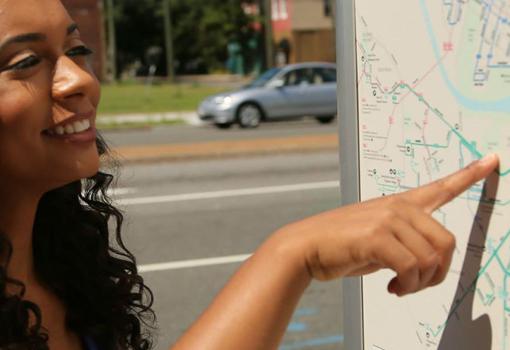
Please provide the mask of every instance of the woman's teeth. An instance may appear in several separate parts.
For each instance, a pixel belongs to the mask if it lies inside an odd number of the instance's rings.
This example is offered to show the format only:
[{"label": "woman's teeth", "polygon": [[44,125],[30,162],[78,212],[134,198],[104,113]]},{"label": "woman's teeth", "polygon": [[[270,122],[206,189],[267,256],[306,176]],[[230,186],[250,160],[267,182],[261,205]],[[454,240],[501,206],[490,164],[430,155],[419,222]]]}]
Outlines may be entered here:
[{"label": "woman's teeth", "polygon": [[67,124],[60,126],[58,126],[49,132],[60,136],[65,135],[69,135],[82,132],[87,130],[89,129],[91,125],[90,120],[86,119],[81,121],[76,121],[72,123]]}]

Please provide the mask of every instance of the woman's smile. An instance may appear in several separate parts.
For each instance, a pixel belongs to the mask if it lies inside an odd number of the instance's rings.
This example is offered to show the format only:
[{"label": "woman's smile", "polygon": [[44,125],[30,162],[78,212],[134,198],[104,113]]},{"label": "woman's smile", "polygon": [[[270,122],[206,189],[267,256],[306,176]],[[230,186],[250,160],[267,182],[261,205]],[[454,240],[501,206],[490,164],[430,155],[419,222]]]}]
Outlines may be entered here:
[{"label": "woman's smile", "polygon": [[47,129],[43,130],[42,134],[53,139],[81,143],[86,143],[95,142],[97,132],[94,123],[94,112],[93,111],[86,113],[78,113]]}]

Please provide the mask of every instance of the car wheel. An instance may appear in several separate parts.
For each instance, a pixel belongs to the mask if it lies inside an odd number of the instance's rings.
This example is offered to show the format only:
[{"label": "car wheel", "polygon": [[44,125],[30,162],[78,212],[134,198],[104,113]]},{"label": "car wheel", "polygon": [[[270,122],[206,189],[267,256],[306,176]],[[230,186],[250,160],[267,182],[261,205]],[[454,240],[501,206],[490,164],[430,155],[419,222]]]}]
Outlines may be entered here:
[{"label": "car wheel", "polygon": [[256,104],[252,103],[246,103],[240,107],[237,113],[237,118],[239,125],[243,128],[255,128],[259,126],[262,119],[262,112],[260,108]]},{"label": "car wheel", "polygon": [[333,116],[319,116],[321,117],[316,117],[316,119],[319,123],[323,124],[327,124],[332,123],[335,119],[337,117]]},{"label": "car wheel", "polygon": [[215,123],[215,126],[219,129],[228,129],[232,127],[232,123]]}]

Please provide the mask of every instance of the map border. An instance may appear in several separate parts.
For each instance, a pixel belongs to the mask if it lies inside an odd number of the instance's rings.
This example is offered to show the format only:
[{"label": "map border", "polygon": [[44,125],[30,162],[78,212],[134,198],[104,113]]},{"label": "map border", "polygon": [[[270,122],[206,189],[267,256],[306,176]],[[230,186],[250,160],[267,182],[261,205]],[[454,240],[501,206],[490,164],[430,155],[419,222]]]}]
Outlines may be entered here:
[{"label": "map border", "polygon": [[[336,20],[336,36],[338,87],[338,109],[340,152],[340,167],[341,201],[342,205],[346,205],[359,202],[360,198],[360,173],[358,115],[358,98],[357,71],[355,17],[355,0],[336,0],[337,15]],[[351,350],[364,350],[363,310],[362,289],[363,282],[361,278],[347,278],[343,280],[344,348]]]}]

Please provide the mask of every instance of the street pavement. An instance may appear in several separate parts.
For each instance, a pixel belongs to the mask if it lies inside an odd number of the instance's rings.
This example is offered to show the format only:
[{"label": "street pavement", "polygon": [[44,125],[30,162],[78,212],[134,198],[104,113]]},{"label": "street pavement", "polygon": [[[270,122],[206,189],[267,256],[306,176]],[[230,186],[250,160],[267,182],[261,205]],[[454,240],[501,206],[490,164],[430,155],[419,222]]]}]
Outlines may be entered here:
[{"label": "street pavement", "polygon": [[326,135],[337,134],[337,123],[325,124],[327,125],[320,124],[313,119],[300,119],[288,121],[262,123],[257,129],[244,129],[234,126],[230,129],[224,130],[209,124],[204,124],[199,126],[189,125],[162,126],[148,127],[129,129],[108,130],[101,132],[114,148],[123,146],[150,145],[156,145],[172,143],[195,143],[221,141],[229,141],[261,139],[302,136],[319,135]]},{"label": "street pavement", "polygon": [[170,127],[158,127],[119,131],[104,131],[103,134],[112,148],[115,155],[121,162],[162,161],[168,161],[240,156],[282,153],[295,153],[312,152],[338,149],[337,127],[335,123],[328,125],[322,125],[310,119],[304,119],[295,121],[264,123],[257,129],[247,129],[233,128],[229,130],[220,130],[210,125],[193,126],[189,125],[182,125]]},{"label": "street pavement", "polygon": [[[136,255],[144,277],[153,290],[156,298],[155,307],[158,317],[158,350],[167,349],[200,314],[241,263],[242,256],[251,253],[274,231],[286,224],[316,213],[339,206],[338,169],[338,153],[333,150],[308,153],[284,153],[271,155],[171,162],[128,164],[122,169],[118,184],[112,193],[127,215],[124,234],[127,245]],[[292,320],[281,349],[299,349],[336,350],[343,349],[341,282],[314,283],[305,294]],[[225,263],[217,258],[230,257],[233,262]],[[172,130],[167,132],[177,138],[180,133]],[[114,135],[114,139],[121,139],[120,135]]]}]

